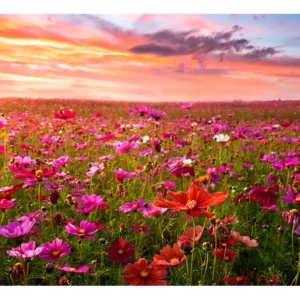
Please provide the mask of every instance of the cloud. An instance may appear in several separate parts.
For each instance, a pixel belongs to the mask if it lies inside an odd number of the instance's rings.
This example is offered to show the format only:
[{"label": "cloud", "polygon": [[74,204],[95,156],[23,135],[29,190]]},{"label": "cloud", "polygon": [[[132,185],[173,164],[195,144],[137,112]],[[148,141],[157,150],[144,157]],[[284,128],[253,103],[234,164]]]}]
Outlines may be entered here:
[{"label": "cloud", "polygon": [[270,56],[272,56],[281,52],[282,51],[280,51],[273,47],[264,47],[266,48],[256,49],[252,50],[252,51],[245,54],[244,57],[250,60],[260,60]]},{"label": "cloud", "polygon": [[177,73],[182,73],[180,74],[185,73],[185,64],[181,62],[182,63],[180,63],[176,66],[175,71]]},{"label": "cloud", "polygon": [[236,38],[235,34],[243,29],[240,25],[234,25],[230,30],[226,31],[215,32],[209,35],[205,35],[200,33],[196,30],[177,32],[166,30],[159,31],[151,34],[146,34],[144,37],[150,42],[148,43],[135,46],[129,49],[129,51],[138,54],[153,54],[159,56],[169,56],[192,55],[193,59],[197,60],[202,67],[204,66],[205,55],[211,54],[219,56],[219,61],[223,62],[227,54],[233,55],[236,54],[243,55],[245,59],[252,60],[265,58],[280,53],[275,47],[259,48],[252,45],[248,39],[244,38]]},{"label": "cloud", "polygon": [[262,15],[255,15],[253,16],[253,20],[259,21],[260,20],[261,20],[267,16],[264,14]]}]

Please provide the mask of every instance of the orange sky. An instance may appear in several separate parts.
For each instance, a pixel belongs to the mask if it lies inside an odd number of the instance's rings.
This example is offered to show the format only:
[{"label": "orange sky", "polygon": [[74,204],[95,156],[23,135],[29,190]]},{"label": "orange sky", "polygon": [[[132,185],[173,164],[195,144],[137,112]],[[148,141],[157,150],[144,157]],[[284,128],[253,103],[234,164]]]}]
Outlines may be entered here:
[{"label": "orange sky", "polygon": [[187,15],[118,15],[114,16],[84,15],[0,15],[0,97],[22,97],[112,99],[116,100],[157,101],[231,100],[235,99],[256,100],[279,99],[299,99],[300,73],[300,59],[299,55],[300,38],[294,30],[300,22],[296,17],[290,18],[285,32],[281,26],[279,31],[270,32],[269,25],[279,23],[278,16],[268,16],[260,18],[251,16],[238,18],[224,15],[209,16]]}]

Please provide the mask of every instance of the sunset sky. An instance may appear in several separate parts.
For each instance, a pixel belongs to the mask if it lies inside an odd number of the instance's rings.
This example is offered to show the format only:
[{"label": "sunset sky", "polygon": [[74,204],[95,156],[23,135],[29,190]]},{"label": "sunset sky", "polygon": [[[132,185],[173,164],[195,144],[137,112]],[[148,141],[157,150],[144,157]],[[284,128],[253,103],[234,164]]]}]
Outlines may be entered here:
[{"label": "sunset sky", "polygon": [[0,97],[78,98],[111,100],[164,101],[231,100],[239,99],[248,100],[300,99],[300,15],[144,15],[73,15],[0,15]]}]

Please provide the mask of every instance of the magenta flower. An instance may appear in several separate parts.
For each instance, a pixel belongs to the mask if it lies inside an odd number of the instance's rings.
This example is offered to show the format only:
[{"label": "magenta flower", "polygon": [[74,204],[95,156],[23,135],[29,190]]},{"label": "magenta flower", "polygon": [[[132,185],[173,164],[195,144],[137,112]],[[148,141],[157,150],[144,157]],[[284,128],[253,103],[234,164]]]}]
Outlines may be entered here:
[{"label": "magenta flower", "polygon": [[134,202],[129,202],[125,203],[119,207],[120,212],[124,213],[132,211],[136,212],[145,210],[146,208],[147,203],[146,202],[144,199],[140,199]]},{"label": "magenta flower", "polygon": [[47,261],[51,261],[55,262],[70,254],[71,250],[71,248],[69,242],[67,242],[63,243],[63,240],[56,238],[52,243],[48,242],[45,243],[41,245],[43,248],[42,252],[40,254],[41,259]]},{"label": "magenta flower", "polygon": [[145,225],[134,224],[132,227],[132,231],[136,232],[137,233],[145,234],[148,233],[149,229],[150,231],[150,227]]},{"label": "magenta flower", "polygon": [[108,207],[105,203],[105,200],[100,196],[98,196],[94,194],[90,195],[86,195],[82,196],[80,200],[75,202],[76,212],[82,214],[87,214],[92,211],[98,208],[99,209],[108,209]]},{"label": "magenta flower", "polygon": [[70,156],[63,156],[57,159],[53,159],[52,165],[54,166],[52,167],[60,167],[65,165],[69,163],[70,161]]},{"label": "magenta flower", "polygon": [[162,112],[161,112],[158,110],[152,110],[148,112],[148,115],[154,119],[156,121],[157,121],[164,117],[165,115],[166,117],[166,113]]},{"label": "magenta flower", "polygon": [[0,210],[7,210],[12,208],[16,206],[16,204],[17,204],[15,199],[8,200],[6,199],[0,199]]},{"label": "magenta flower", "polygon": [[168,208],[160,208],[155,206],[151,203],[147,204],[147,208],[146,206],[142,211],[142,214],[147,218],[152,218],[158,215],[160,215],[164,213],[167,209]]},{"label": "magenta flower", "polygon": [[138,115],[143,116],[149,113],[151,110],[146,107],[147,106],[143,106],[139,108],[135,107],[134,109],[129,109],[129,112],[134,115]]},{"label": "magenta flower", "polygon": [[284,219],[284,220],[290,227],[297,226],[297,225],[299,221],[300,213],[297,209],[293,209],[289,211],[286,211],[282,212],[282,216]]},{"label": "magenta flower", "polygon": [[64,265],[66,266],[57,265],[56,267],[58,267],[56,268],[62,271],[74,273],[84,273],[88,272],[89,268],[87,267],[89,266],[83,265],[81,267],[77,268],[78,269],[72,267],[68,264]]},{"label": "magenta flower", "polygon": [[136,176],[138,174],[135,172],[129,172],[125,171],[121,168],[117,169],[119,170],[114,170],[115,175],[116,179],[116,181],[121,182],[121,183],[125,180],[129,180],[131,178]]},{"label": "magenta flower", "polygon": [[70,223],[67,224],[65,229],[65,233],[66,232],[70,234],[75,235],[82,238],[92,239],[96,238],[93,235],[94,233],[98,231],[97,224],[95,223],[91,223],[85,220],[83,220],[82,222],[81,220],[79,227],[76,226]]},{"label": "magenta flower", "polygon": [[0,235],[1,235],[10,239],[14,239],[17,238],[22,237],[29,233],[33,226],[36,222],[35,220],[29,221],[31,220],[27,220],[22,223],[22,224],[19,222],[12,222],[7,225],[1,226],[0,227]]},{"label": "magenta flower", "polygon": [[182,110],[188,110],[192,107],[193,103],[186,103],[188,104],[184,104],[179,108]]},{"label": "magenta flower", "polygon": [[282,196],[283,202],[287,203],[300,204],[300,193],[296,194],[293,190],[289,190],[288,192],[287,190],[287,194],[286,196]]},{"label": "magenta flower", "polygon": [[272,206],[263,206],[259,208],[265,211],[278,211],[279,209],[280,208],[275,205],[270,205]]},{"label": "magenta flower", "polygon": [[121,153],[119,154],[123,154],[127,153],[132,150],[137,150],[139,147],[137,143],[135,142],[130,142],[126,141],[122,143],[116,147],[116,152]]},{"label": "magenta flower", "polygon": [[61,110],[55,113],[54,116],[57,119],[62,119],[66,120],[68,119],[75,118],[76,116],[76,112],[75,112],[71,109],[67,109],[65,110]]},{"label": "magenta flower", "polygon": [[[35,221],[35,224],[39,224],[41,221],[41,215],[43,215],[43,221],[45,220],[44,213],[43,213],[39,211],[34,211],[36,212],[31,212],[27,213],[23,216],[17,219],[17,221],[24,221],[28,220],[31,221]],[[48,220],[47,218],[46,220]]]},{"label": "magenta flower", "polygon": [[31,258],[40,254],[43,249],[43,247],[41,246],[36,248],[36,246],[35,241],[31,241],[28,243],[22,243],[19,247],[15,248],[12,248],[12,250],[7,250],[6,253],[11,256],[13,257],[27,259]]}]

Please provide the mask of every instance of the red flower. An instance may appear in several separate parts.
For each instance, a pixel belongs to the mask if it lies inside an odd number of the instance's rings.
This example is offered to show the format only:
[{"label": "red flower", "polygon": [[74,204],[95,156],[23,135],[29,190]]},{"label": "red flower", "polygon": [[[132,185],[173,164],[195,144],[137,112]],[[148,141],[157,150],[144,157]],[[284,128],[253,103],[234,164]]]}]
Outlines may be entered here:
[{"label": "red flower", "polygon": [[6,188],[1,188],[0,200],[2,199],[6,199],[7,200],[17,191],[21,188],[23,184],[16,184],[18,185],[14,185]]},{"label": "red flower", "polygon": [[72,109],[68,109],[66,110],[61,110],[55,113],[54,116],[57,119],[62,119],[66,120],[68,119],[75,118],[76,116],[76,111],[75,113]]},{"label": "red flower", "polygon": [[180,265],[180,264],[186,260],[186,256],[182,253],[178,244],[174,244],[173,248],[172,248],[168,245],[161,250],[160,251],[160,255],[156,255],[154,256],[154,260],[153,262],[157,265],[163,266],[167,267]]},{"label": "red flower", "polygon": [[194,234],[195,236],[195,244],[198,244],[200,239],[201,239],[203,231],[203,227],[199,225],[195,227],[195,234],[194,232],[194,228],[192,227],[187,228],[184,232],[184,234],[179,237],[178,242],[179,246],[184,243],[187,244],[189,241],[191,245],[193,244]]},{"label": "red flower", "polygon": [[129,261],[129,260],[133,255],[134,257],[134,247],[133,243],[126,243],[126,240],[124,239],[119,240],[121,241],[116,242],[112,242],[111,246],[108,250],[108,257],[113,260],[118,264]]},{"label": "red flower", "polygon": [[244,285],[248,285],[249,283],[249,278],[247,278],[244,274],[244,272],[242,275],[234,278],[229,276],[224,277],[223,280],[223,281],[232,285],[240,285],[238,286]]},{"label": "red flower", "polygon": [[228,196],[228,192],[217,192],[212,194],[206,193],[208,192],[194,184],[191,184],[187,193],[181,191],[177,192],[168,192],[168,196],[172,198],[175,201],[170,201],[162,198],[158,198],[154,203],[155,206],[162,208],[167,208],[172,209],[178,211],[185,211],[192,216],[198,216],[203,214],[207,217],[211,217],[213,214],[205,209],[214,205],[221,205],[225,201]]},{"label": "red flower", "polygon": [[212,252],[212,255],[217,257],[220,261],[229,262],[230,262],[234,261],[236,254],[236,252],[232,250],[228,249],[218,249],[220,248],[216,249]]},{"label": "red flower", "polygon": [[261,186],[257,186],[252,189],[250,193],[250,199],[254,202],[256,203],[260,201],[262,202],[263,206],[269,206],[276,205],[276,201],[277,195],[276,193],[279,189],[279,185],[274,185],[270,187]]},{"label": "red flower", "polygon": [[167,272],[164,268],[153,263],[147,265],[147,262],[145,258],[141,258],[133,264],[129,264],[125,266],[124,271],[127,275],[122,277],[125,283],[130,283],[131,286],[158,286],[167,285],[166,279],[167,277]]}]

